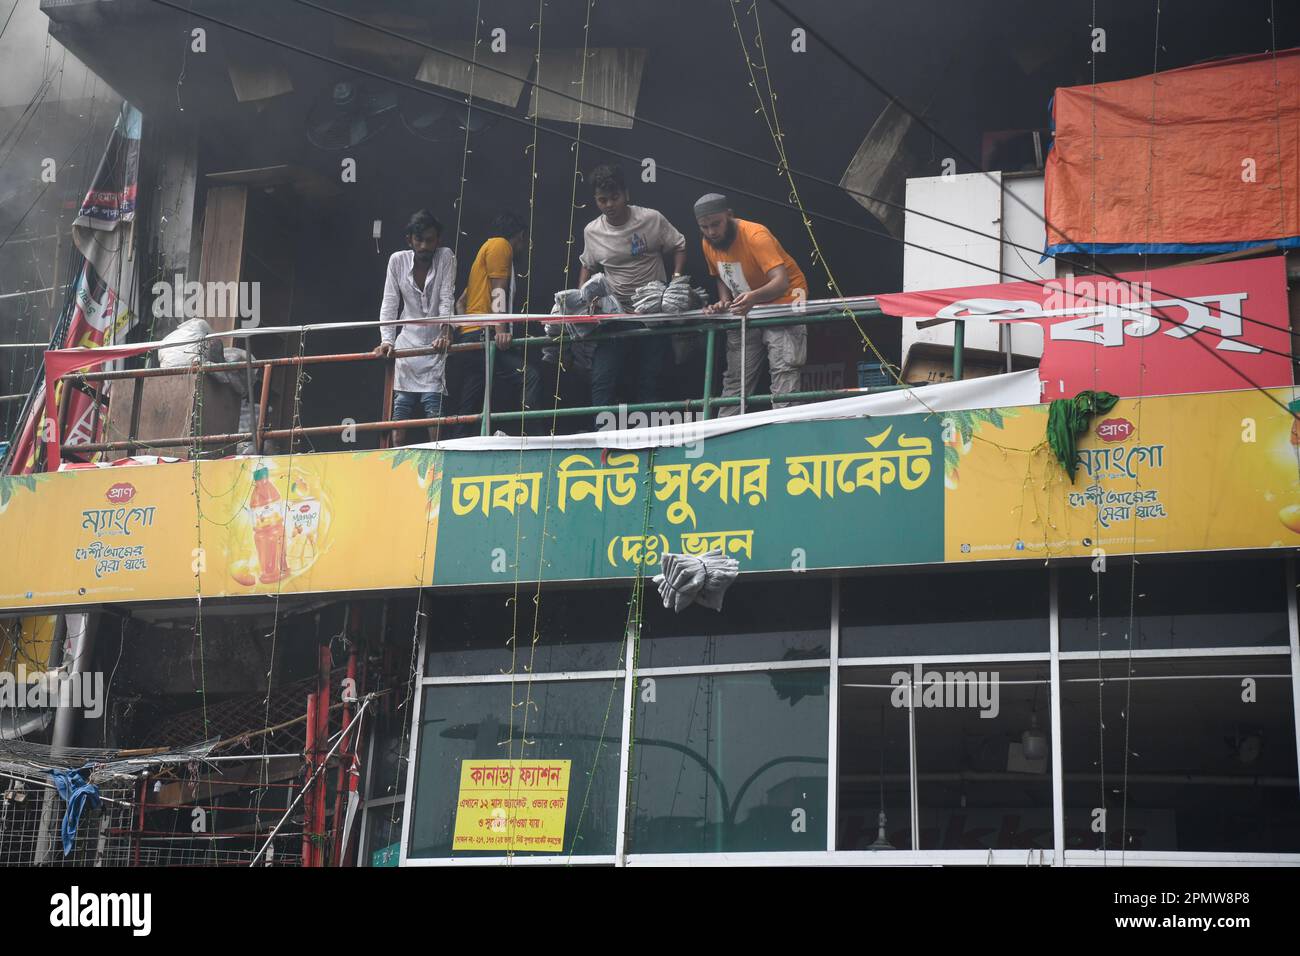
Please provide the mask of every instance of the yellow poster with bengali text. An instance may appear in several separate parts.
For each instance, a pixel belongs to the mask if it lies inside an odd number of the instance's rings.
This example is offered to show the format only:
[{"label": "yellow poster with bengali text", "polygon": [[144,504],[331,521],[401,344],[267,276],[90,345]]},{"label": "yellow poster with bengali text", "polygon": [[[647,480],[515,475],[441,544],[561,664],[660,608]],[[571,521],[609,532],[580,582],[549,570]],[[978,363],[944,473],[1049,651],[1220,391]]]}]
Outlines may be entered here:
[{"label": "yellow poster with bengali text", "polygon": [[1273,389],[1266,394],[1253,390],[1120,400],[1110,412],[1095,416],[1078,443],[1077,470],[1072,483],[1046,443],[1048,406],[947,413],[956,416],[945,437],[945,559],[949,561],[1084,556],[1161,552],[1300,547],[1300,429],[1286,407],[1293,397],[1293,389]]},{"label": "yellow poster with bengali text", "polygon": [[466,760],[462,762],[453,843],[453,851],[562,852],[568,801],[571,761],[567,759],[552,760]]},{"label": "yellow poster with bengali text", "polygon": [[407,588],[427,584],[432,578],[441,485],[442,452],[423,448],[245,458],[79,469],[50,474],[0,479],[0,607],[4,610],[152,600],[212,598],[333,591]]}]

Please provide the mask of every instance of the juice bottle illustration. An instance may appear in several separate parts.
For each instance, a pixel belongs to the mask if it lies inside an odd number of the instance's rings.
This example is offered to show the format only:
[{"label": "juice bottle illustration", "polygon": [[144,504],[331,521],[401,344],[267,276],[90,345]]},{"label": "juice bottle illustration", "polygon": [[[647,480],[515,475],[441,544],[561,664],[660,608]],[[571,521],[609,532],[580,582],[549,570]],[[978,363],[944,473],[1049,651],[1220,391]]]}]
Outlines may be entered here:
[{"label": "juice bottle illustration", "polygon": [[296,476],[290,486],[287,500],[285,529],[287,560],[291,573],[297,574],[307,570],[319,555],[318,548],[318,536],[322,513],[322,503],[314,493],[308,480],[302,476]]},{"label": "juice bottle illustration", "polygon": [[269,469],[264,466],[254,470],[254,487],[250,500],[250,509],[253,517],[255,545],[261,573],[259,579],[262,583],[276,583],[289,573],[285,557],[285,538],[284,509],[279,493],[269,479]]}]

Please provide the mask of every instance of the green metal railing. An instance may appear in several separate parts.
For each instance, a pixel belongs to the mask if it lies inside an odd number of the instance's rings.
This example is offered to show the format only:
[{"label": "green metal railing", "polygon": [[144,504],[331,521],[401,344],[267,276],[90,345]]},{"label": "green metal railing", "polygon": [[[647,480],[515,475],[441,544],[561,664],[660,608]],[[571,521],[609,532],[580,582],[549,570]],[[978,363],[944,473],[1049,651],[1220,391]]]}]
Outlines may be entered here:
[{"label": "green metal railing", "polygon": [[[136,411],[126,440],[79,444],[60,444],[61,452],[73,455],[146,449],[209,448],[250,441],[260,454],[266,441],[378,431],[384,448],[398,430],[477,424],[482,435],[491,435],[493,424],[619,412],[699,412],[703,420],[713,417],[719,408],[742,404],[741,396],[725,397],[714,394],[714,376],[719,337],[733,330],[852,321],[882,314],[871,299],[813,301],[802,307],[758,307],[751,318],[707,317],[698,312],[675,317],[673,322],[654,322],[646,327],[629,329],[607,328],[578,339],[566,336],[527,336],[514,339],[510,348],[541,348],[579,341],[590,344],[610,340],[696,334],[706,336],[701,398],[598,406],[556,407],[494,412],[490,406],[498,348],[490,335],[482,342],[465,342],[450,346],[451,353],[486,351],[483,411],[470,415],[391,421],[395,360],[435,353],[433,348],[398,350],[383,358],[371,352],[296,356],[194,366],[69,373],[60,380],[65,384],[59,405],[60,434],[65,434],[66,405],[72,389],[95,391],[92,384],[124,379],[133,379]],[[135,434],[144,378],[237,371],[251,378],[260,371],[262,378],[253,431],[238,433],[189,435],[141,440]],[[272,368],[340,362],[384,362],[386,366],[381,417],[372,422],[273,429],[267,424]],[[810,390],[778,395],[756,394],[744,396],[745,407],[771,405],[774,401],[807,403],[891,391],[908,386],[898,384],[866,387]],[[961,379],[964,366],[964,323],[956,321],[952,364],[954,379]],[[95,392],[96,426],[103,395]],[[566,316],[547,316],[548,321],[563,322]]]},{"label": "green metal railing", "polygon": [[[829,323],[882,314],[878,308],[837,308],[833,311],[818,311],[811,305],[803,310],[790,310],[787,314],[762,316],[746,320],[721,318],[688,324],[660,324],[644,328],[597,332],[580,339],[583,343],[679,334],[701,334],[705,336],[704,372],[701,398],[602,406],[558,407],[551,409],[493,412],[490,405],[491,374],[498,349],[490,337],[485,345],[474,343],[475,348],[487,347],[488,379],[485,388],[485,413],[478,416],[481,435],[490,435],[493,422],[522,421],[565,416],[592,416],[620,410],[627,412],[700,412],[703,419],[709,419],[719,407],[741,405],[742,396],[724,397],[714,394],[714,370],[719,338],[731,330]],[[774,400],[785,402],[815,402],[900,389],[907,386],[893,384],[862,388],[825,389],[785,393],[775,397],[771,393],[747,395],[742,399],[746,405],[771,405]],[[510,347],[558,345],[560,340],[552,335],[515,338]],[[955,371],[961,367],[959,357],[954,364]]]}]

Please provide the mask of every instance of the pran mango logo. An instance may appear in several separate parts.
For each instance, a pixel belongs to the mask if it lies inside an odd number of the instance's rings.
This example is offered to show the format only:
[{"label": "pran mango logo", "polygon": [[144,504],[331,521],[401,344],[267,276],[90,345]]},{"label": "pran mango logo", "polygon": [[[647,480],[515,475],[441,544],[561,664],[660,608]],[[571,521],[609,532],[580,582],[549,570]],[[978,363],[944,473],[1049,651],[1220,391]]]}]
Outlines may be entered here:
[{"label": "pran mango logo", "polygon": [[1096,434],[1102,441],[1110,443],[1123,442],[1132,436],[1135,430],[1135,426],[1130,420],[1123,418],[1110,418],[1102,421],[1096,427]]},{"label": "pran mango logo", "polygon": [[106,492],[106,498],[110,503],[117,504],[124,504],[132,500],[136,494],[136,488],[130,482],[119,482],[112,485]]}]

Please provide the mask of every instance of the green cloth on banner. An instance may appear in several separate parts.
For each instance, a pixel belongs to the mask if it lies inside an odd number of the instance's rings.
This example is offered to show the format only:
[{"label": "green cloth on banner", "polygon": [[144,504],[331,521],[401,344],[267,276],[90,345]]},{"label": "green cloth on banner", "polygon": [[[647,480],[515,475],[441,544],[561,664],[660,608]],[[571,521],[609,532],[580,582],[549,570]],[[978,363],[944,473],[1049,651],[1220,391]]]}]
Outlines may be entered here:
[{"label": "green cloth on banner", "polygon": [[1047,427],[1047,440],[1052,450],[1073,484],[1078,465],[1076,448],[1077,440],[1087,429],[1093,415],[1109,412],[1118,401],[1118,396],[1104,391],[1084,390],[1073,398],[1055,400],[1050,403]]}]

